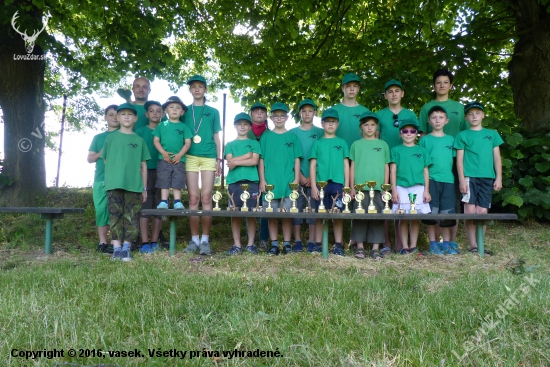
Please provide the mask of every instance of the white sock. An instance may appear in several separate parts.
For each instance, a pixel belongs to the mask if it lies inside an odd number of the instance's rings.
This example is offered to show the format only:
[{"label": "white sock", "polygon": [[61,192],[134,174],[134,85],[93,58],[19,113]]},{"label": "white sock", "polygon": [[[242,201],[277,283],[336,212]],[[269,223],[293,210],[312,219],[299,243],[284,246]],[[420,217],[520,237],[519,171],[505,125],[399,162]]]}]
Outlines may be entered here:
[{"label": "white sock", "polygon": [[209,240],[209,235],[205,235],[203,234],[201,239],[201,243],[203,242],[207,242],[208,244]]},{"label": "white sock", "polygon": [[199,235],[195,235],[197,236],[192,236],[192,241],[198,244],[199,244]]}]

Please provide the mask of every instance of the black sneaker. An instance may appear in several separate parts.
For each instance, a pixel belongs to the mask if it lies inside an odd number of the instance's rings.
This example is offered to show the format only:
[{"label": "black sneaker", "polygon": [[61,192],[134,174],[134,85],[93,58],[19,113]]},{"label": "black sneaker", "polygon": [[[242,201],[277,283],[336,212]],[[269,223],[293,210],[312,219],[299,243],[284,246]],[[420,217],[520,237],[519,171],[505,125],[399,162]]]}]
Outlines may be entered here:
[{"label": "black sneaker", "polygon": [[105,253],[105,247],[108,246],[104,243],[99,243],[96,249],[96,251],[101,253]]},{"label": "black sneaker", "polygon": [[292,251],[297,253],[302,252],[303,252],[303,247],[302,242],[295,242],[293,247],[292,250]]},{"label": "black sneaker", "polygon": [[334,255],[343,256],[345,255],[343,247],[341,245],[339,246],[335,245],[333,249],[333,253]]},{"label": "black sneaker", "polygon": [[279,255],[280,250],[278,246],[271,246],[270,250],[267,253],[267,255],[275,256]]},{"label": "black sneaker", "polygon": [[292,247],[290,243],[286,243],[284,244],[283,245],[283,254],[288,254],[292,253]]},{"label": "black sneaker", "polygon": [[116,251],[115,249],[110,259],[112,261],[118,261],[122,260],[121,254],[122,256],[122,251],[118,247]]},{"label": "black sneaker", "polygon": [[250,246],[246,246],[245,251],[249,253],[256,254],[258,254],[258,250],[256,246],[254,245],[248,245]]},{"label": "black sneaker", "polygon": [[230,255],[240,255],[242,252],[242,248],[237,246],[233,245],[231,249],[225,254]]},{"label": "black sneaker", "polygon": [[120,256],[120,257],[123,262],[127,262],[132,261],[131,252],[132,251],[126,250],[122,250]]}]

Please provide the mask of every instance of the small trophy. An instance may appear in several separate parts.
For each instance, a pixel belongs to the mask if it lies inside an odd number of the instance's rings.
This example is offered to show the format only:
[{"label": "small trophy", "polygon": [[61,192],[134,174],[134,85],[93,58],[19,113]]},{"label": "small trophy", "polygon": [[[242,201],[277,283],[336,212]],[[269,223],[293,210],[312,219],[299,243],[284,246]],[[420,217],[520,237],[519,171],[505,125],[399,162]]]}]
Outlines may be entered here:
[{"label": "small trophy", "polygon": [[383,210],[383,214],[391,214],[392,212],[390,208],[388,203],[391,201],[392,197],[391,193],[389,191],[393,185],[389,184],[382,184],[381,187],[383,191],[382,199],[385,204],[385,206]]},{"label": "small trophy", "polygon": [[291,189],[292,190],[289,196],[290,200],[292,201],[292,205],[290,209],[290,212],[295,213],[299,212],[299,210],[296,206],[296,201],[298,200],[299,196],[299,194],[297,190],[299,188],[299,184],[297,183],[290,183],[289,186]]},{"label": "small trophy", "polygon": [[360,214],[364,214],[365,212],[364,208],[362,206],[362,201],[364,200],[365,196],[363,192],[362,192],[364,188],[365,184],[355,184],[354,187],[356,191],[356,195],[355,198],[358,205],[356,210],[355,208],[355,213]]},{"label": "small trophy", "polygon": [[343,211],[341,212],[346,214],[351,213],[348,207],[348,205],[351,200],[350,191],[351,193],[351,188],[349,187],[344,187],[343,190],[344,194],[342,200],[345,206]]},{"label": "small trophy", "polygon": [[408,195],[410,203],[411,210],[410,208],[409,214],[416,214],[418,213],[416,209],[415,210],[416,203],[415,203],[417,195],[412,193],[409,193]]},{"label": "small trophy", "polygon": [[268,212],[273,212],[273,208],[271,206],[271,202],[274,198],[274,195],[272,191],[274,189],[274,185],[267,184],[265,187],[268,191],[265,195],[265,199],[268,203],[268,205],[265,211]]},{"label": "small trophy", "polygon": [[301,187],[301,190],[302,194],[306,200],[307,205],[303,210],[303,212],[308,213],[313,213],[314,211],[311,207],[310,198],[306,193],[303,187]]},{"label": "small trophy", "polygon": [[212,211],[220,211],[221,209],[219,206],[219,202],[222,198],[222,194],[219,190],[221,189],[221,179],[218,175],[217,177],[216,175],[214,183],[215,192],[213,195],[213,201],[215,202],[215,206]]},{"label": "small trophy", "polygon": [[326,213],[326,208],[324,205],[323,198],[324,200],[324,188],[327,184],[327,181],[318,181],[317,184],[320,188],[319,196],[320,200],[319,208],[318,209],[318,213]]},{"label": "small trophy", "polygon": [[250,197],[250,193],[248,193],[249,184],[240,184],[241,188],[244,190],[242,194],[241,193],[240,198],[243,202],[243,206],[241,207],[241,211],[248,211],[247,202],[247,201]]},{"label": "small trophy", "polygon": [[370,189],[369,191],[370,203],[368,207],[368,213],[370,214],[374,214],[378,213],[374,204],[374,195],[375,197],[374,188],[378,182],[374,181],[367,181],[366,184]]}]

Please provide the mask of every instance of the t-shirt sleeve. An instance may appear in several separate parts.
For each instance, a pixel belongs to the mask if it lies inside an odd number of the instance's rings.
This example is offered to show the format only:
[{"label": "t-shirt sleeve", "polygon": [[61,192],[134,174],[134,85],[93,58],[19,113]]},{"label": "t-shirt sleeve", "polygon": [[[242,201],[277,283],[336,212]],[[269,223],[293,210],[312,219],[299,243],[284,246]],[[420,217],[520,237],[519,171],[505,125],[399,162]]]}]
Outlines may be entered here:
[{"label": "t-shirt sleeve", "polygon": [[317,141],[315,142],[314,142],[312,146],[310,151],[310,155],[309,159],[317,159],[317,155],[318,145]]},{"label": "t-shirt sleeve", "polygon": [[141,161],[143,162],[151,159],[151,157],[149,151],[149,150],[145,141],[143,138],[141,138],[142,142],[142,148],[141,157],[142,157]]},{"label": "t-shirt sleeve", "polygon": [[98,135],[97,135],[93,137],[91,144],[89,148],[89,151],[98,153],[100,150],[97,145],[98,145],[97,142],[98,138],[97,140]]},{"label": "t-shirt sleeve", "polygon": [[349,148],[347,143],[344,140],[343,145],[343,154],[344,158],[349,158],[350,156]]},{"label": "t-shirt sleeve", "polygon": [[234,155],[231,142],[227,143],[224,150],[224,157],[225,159],[227,155],[230,154]]},{"label": "t-shirt sleeve", "polygon": [[252,153],[255,153],[261,155],[261,149],[259,143],[256,141],[252,140],[251,143],[252,149]]},{"label": "t-shirt sleeve", "polygon": [[396,163],[397,158],[398,154],[396,149],[394,148],[392,148],[390,152],[390,163]]},{"label": "t-shirt sleeve", "polygon": [[184,144],[186,139],[191,139],[193,136],[193,134],[191,130],[188,126],[184,124],[184,137],[183,135]]},{"label": "t-shirt sleeve", "polygon": [[494,137],[493,142],[493,147],[497,147],[504,143],[503,139],[501,137],[499,133],[493,130]]},{"label": "t-shirt sleeve", "polygon": [[355,141],[351,146],[350,151],[349,157],[351,161],[355,161],[355,154],[356,146],[357,146]]},{"label": "t-shirt sleeve", "polygon": [[213,133],[217,133],[221,131],[222,129],[220,123],[220,118],[219,111],[215,109],[214,110],[214,114],[213,129]]},{"label": "t-shirt sleeve", "polygon": [[161,126],[163,125],[162,121],[155,129],[152,133],[152,135],[161,139],[161,134],[162,136],[161,130],[162,130]]},{"label": "t-shirt sleeve", "polygon": [[427,118],[428,120],[427,111],[426,105],[422,107],[422,108],[419,115],[419,128],[420,132],[427,133],[428,133],[427,128],[427,123],[428,125]]},{"label": "t-shirt sleeve", "polygon": [[295,134],[292,134],[293,138],[294,156],[295,160],[297,158],[302,158],[303,156],[300,142],[299,141],[299,140]]},{"label": "t-shirt sleeve", "polygon": [[261,135],[259,143],[260,145],[261,154],[260,152],[260,158],[263,158],[263,154],[265,153],[265,135],[266,135],[265,133]]},{"label": "t-shirt sleeve", "polygon": [[424,157],[424,166],[427,167],[431,166],[433,163],[429,154],[426,148],[421,148],[423,152]]},{"label": "t-shirt sleeve", "polygon": [[391,162],[390,155],[390,150],[389,145],[385,142],[383,140],[384,150],[384,160],[385,164],[389,164]]},{"label": "t-shirt sleeve", "polygon": [[105,140],[102,150],[101,148],[100,158],[102,159],[106,159],[107,157],[107,151],[109,143],[109,137]]},{"label": "t-shirt sleeve", "polygon": [[453,147],[457,150],[463,150],[465,149],[465,145],[463,140],[462,137],[463,134],[459,133],[455,138]]}]

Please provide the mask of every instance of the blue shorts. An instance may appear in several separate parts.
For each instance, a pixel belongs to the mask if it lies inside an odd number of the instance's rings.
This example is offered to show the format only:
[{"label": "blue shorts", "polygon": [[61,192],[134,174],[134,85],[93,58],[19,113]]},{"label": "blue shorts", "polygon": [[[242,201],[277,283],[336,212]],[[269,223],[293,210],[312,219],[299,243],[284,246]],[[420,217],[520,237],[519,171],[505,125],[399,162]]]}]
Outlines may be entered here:
[{"label": "blue shorts", "polygon": [[[343,209],[342,194],[343,196],[343,184],[335,183],[332,181],[328,181],[328,182],[324,189],[324,197],[323,202],[327,210],[332,208],[334,202],[333,197],[338,196],[335,203],[335,207],[341,210]],[[317,212],[320,204],[320,200],[312,199],[311,204],[312,202],[312,208]]]}]

